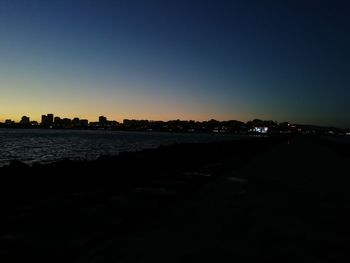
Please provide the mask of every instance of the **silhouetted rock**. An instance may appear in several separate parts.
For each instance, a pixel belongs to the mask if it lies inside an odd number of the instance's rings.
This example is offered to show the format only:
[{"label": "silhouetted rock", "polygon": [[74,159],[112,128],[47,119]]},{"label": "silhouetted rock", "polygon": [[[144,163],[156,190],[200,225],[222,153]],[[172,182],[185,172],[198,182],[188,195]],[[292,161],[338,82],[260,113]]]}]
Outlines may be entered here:
[{"label": "silhouetted rock", "polygon": [[[274,146],[284,138],[264,138],[260,137],[241,141],[179,144],[134,152],[122,153],[116,156],[102,156],[92,161],[74,161],[66,159],[49,164],[37,164],[30,166],[16,160],[6,167],[0,168],[0,202],[2,206],[2,216],[0,220],[0,229],[0,236],[23,236],[24,240],[17,239],[13,241],[0,240],[0,247],[10,247],[14,253],[8,254],[18,262],[22,262],[29,258],[38,262],[76,262],[75,259],[102,241],[112,239],[121,234],[162,214],[169,206],[181,204],[191,196],[229,170],[236,169],[260,153]],[[20,254],[18,253],[23,247],[27,249]],[[75,246],[70,244],[79,244],[79,249]],[[0,262],[3,259],[0,250]]]},{"label": "silhouetted rock", "polygon": [[21,162],[17,160],[13,160],[13,162],[12,160],[8,166],[8,168],[13,169],[29,169],[30,167],[29,165],[23,162]]}]

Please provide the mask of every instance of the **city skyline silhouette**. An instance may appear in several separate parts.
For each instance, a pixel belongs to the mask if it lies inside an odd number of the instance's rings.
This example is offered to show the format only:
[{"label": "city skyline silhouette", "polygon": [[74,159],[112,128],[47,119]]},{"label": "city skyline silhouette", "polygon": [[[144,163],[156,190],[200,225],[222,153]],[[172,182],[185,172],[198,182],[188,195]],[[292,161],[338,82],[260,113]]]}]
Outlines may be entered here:
[{"label": "city skyline silhouette", "polygon": [[264,262],[293,263],[350,262],[349,244],[350,236],[350,178],[348,174],[350,159],[350,1],[339,0],[0,0],[0,262],[71,263],[129,262],[178,263]]}]

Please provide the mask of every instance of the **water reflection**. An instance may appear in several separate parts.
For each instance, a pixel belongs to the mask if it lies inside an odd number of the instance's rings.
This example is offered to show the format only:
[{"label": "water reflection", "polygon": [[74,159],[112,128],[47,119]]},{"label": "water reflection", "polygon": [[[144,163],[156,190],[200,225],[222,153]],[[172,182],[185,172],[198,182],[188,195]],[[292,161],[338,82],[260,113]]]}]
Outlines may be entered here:
[{"label": "water reflection", "polygon": [[37,162],[46,163],[65,158],[77,160],[82,159],[96,159],[99,155],[115,154],[126,151],[135,151],[148,148],[154,148],[163,145],[167,145],[176,143],[195,142],[208,142],[225,140],[240,139],[245,137],[232,135],[195,134],[156,133],[136,132],[102,131],[94,131],[86,130],[82,131],[72,130],[24,130],[0,129],[0,166],[7,164],[12,160],[19,160],[31,164]]}]

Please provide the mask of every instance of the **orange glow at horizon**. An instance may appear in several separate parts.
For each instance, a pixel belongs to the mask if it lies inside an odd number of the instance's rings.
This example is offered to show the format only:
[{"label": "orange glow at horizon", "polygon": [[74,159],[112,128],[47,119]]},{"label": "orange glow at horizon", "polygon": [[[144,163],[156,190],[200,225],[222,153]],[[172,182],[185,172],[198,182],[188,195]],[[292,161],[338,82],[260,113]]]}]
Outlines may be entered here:
[{"label": "orange glow at horizon", "polygon": [[121,122],[125,119],[147,120],[154,121],[163,121],[176,120],[178,119],[183,120],[206,121],[213,119],[220,121],[232,120],[236,120],[245,122],[253,118],[247,118],[236,116],[237,117],[229,116],[213,116],[215,115],[208,116],[197,114],[199,115],[182,115],[184,114],[166,116],[162,114],[144,114],[140,115],[136,114],[130,114],[120,115],[104,113],[87,115],[89,114],[62,114],[51,111],[38,114],[39,113],[29,114],[31,113],[21,114],[0,114],[0,122],[5,122],[5,120],[10,119],[13,121],[18,122],[21,120],[22,116],[30,117],[30,120],[40,122],[42,115],[46,115],[50,113],[54,115],[54,117],[67,118],[72,119],[76,117],[80,119],[87,119],[91,122],[98,121],[99,116],[105,116],[109,120],[113,120]]},{"label": "orange glow at horizon", "polygon": [[0,98],[0,122],[4,122],[7,119],[11,119],[17,122],[24,116],[28,116],[33,121],[41,122],[41,115],[45,115],[51,113],[62,118],[73,118],[88,119],[90,122],[97,121],[99,116],[105,116],[110,120],[115,120],[121,122],[125,119],[137,119],[160,120],[164,121],[176,119],[202,121],[213,119],[222,120],[234,120],[246,121],[254,117],[254,114],[243,114],[237,109],[238,114],[232,114],[237,110],[220,108],[214,103],[204,100],[197,100],[192,96],[182,97],[175,93],[175,95],[166,93],[161,91],[144,91],[141,89],[134,90],[126,88],[114,88],[104,89],[102,93],[99,89],[94,88],[98,84],[80,83],[76,83],[74,80],[51,83],[49,79],[45,78],[27,78],[19,79],[14,77],[6,78],[5,75],[2,81],[2,87],[5,87]]}]

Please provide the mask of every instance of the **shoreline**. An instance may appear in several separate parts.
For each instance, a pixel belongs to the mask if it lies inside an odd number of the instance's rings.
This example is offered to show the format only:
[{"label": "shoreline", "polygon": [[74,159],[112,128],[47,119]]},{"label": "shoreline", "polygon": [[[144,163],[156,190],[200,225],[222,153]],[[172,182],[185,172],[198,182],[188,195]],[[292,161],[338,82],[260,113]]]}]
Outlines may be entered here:
[{"label": "shoreline", "polygon": [[[113,156],[105,156],[93,161],[62,161],[50,164],[36,165],[32,167],[18,163],[12,166],[0,168],[0,203],[3,209],[3,215],[0,220],[0,259],[23,261],[29,259],[39,263],[78,262],[93,253],[105,253],[95,249],[110,246],[129,238],[154,222],[159,222],[162,228],[171,230],[172,225],[162,221],[172,211],[180,211],[195,199],[194,207],[203,201],[211,203],[211,198],[219,198],[223,190],[234,198],[249,195],[256,205],[234,202],[228,207],[240,205],[242,210],[259,208],[261,205],[269,207],[269,202],[261,203],[259,196],[266,196],[267,201],[276,201],[275,190],[284,205],[283,198],[288,198],[283,189],[293,189],[292,194],[298,197],[300,189],[313,193],[313,184],[309,184],[308,177],[287,170],[289,177],[284,178],[280,176],[287,162],[300,158],[307,163],[308,152],[316,154],[323,158],[328,158],[313,148],[319,148],[334,156],[339,153],[346,153],[345,146],[341,147],[333,142],[314,137],[279,137],[256,138],[226,142],[178,144],[134,152],[128,152]],[[327,171],[316,167],[323,176],[314,178],[316,186],[327,179]],[[297,171],[300,167],[314,169],[302,163],[298,167],[291,169]],[[216,188],[216,194],[208,195],[207,190]],[[218,199],[213,209],[219,209],[221,204]],[[322,191],[326,191],[328,183],[322,183]],[[178,215],[186,222],[188,214]],[[294,175],[302,183],[294,184]],[[312,161],[316,163],[318,157],[311,155]],[[274,169],[276,159],[279,169]],[[178,224],[175,219],[171,219],[172,224]],[[291,151],[292,155],[280,153]],[[306,194],[306,199],[314,196]],[[190,216],[201,218],[199,214]],[[343,155],[344,160],[350,155]],[[328,167],[327,161],[322,163]],[[284,161],[279,165],[278,160]],[[281,209],[288,209],[281,205]],[[300,149],[308,151],[303,153]]]},{"label": "shoreline", "polygon": [[159,132],[146,132],[140,131],[136,132],[126,131],[103,131],[81,130],[27,130],[4,130],[0,132],[0,138],[3,145],[0,162],[0,167],[7,165],[12,161],[19,161],[31,165],[35,163],[42,163],[46,164],[66,159],[77,160],[94,160],[103,155],[116,155],[123,152],[132,151],[139,151],[143,149],[154,149],[162,145],[167,145],[183,143],[191,143],[210,142],[234,140],[244,140],[252,138],[246,135],[222,134],[205,133],[199,134]]},{"label": "shoreline", "polygon": [[[63,161],[50,164],[36,165],[32,167],[20,164],[0,168],[0,202],[3,208],[3,215],[0,220],[0,258],[13,258],[15,253],[21,260],[30,258],[38,262],[72,262],[100,242],[119,235],[137,227],[165,212],[168,207],[181,204],[207,184],[214,181],[226,172],[243,166],[256,156],[287,138],[252,138],[251,140],[197,144],[193,143],[164,146],[154,149],[120,154],[114,157],[106,156],[94,161]],[[20,247],[25,248],[22,255],[17,254]]]},{"label": "shoreline", "polygon": [[[169,172],[172,168],[172,162],[177,162],[177,170],[190,168],[193,166],[203,166],[203,160],[214,162],[218,161],[222,158],[229,158],[234,156],[238,159],[244,159],[256,151],[261,150],[260,148],[276,141],[285,140],[284,136],[272,137],[262,137],[250,137],[245,140],[232,140],[212,142],[176,143],[141,150],[131,151],[124,151],[114,155],[101,155],[97,158],[92,160],[77,160],[65,158],[55,161],[47,163],[42,163],[38,162],[31,165],[21,161],[15,160],[6,165],[0,167],[0,172],[3,178],[8,175],[22,177],[20,176],[30,177],[41,176],[48,172],[51,172],[51,179],[56,176],[69,176],[70,174],[75,176],[83,176],[104,173],[111,171],[117,172],[111,167],[119,165],[118,173],[133,173],[139,170],[137,167],[126,167],[131,163],[140,163],[146,170],[165,171]],[[153,167],[149,164],[154,163]]]}]

